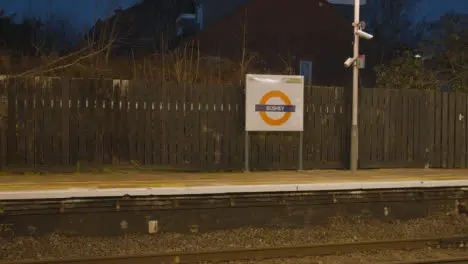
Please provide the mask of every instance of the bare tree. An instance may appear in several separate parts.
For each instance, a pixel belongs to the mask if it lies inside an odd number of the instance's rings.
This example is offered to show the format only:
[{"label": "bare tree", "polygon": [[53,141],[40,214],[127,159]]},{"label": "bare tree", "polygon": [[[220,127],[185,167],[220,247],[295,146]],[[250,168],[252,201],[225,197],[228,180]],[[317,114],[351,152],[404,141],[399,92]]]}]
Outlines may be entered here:
[{"label": "bare tree", "polygon": [[245,78],[244,77],[247,72],[252,64],[254,63],[257,58],[258,60],[258,54],[253,52],[249,51],[248,44],[248,14],[247,9],[244,9],[244,13],[242,17],[240,22],[241,24],[241,49],[240,72],[240,81],[241,85],[243,83]]},{"label": "bare tree", "polygon": [[380,42],[379,45],[381,48],[381,63],[383,63],[393,56],[392,55],[393,50],[399,47],[403,40],[410,35],[415,36],[415,30],[420,30],[421,28],[416,27],[413,25],[412,18],[414,15],[418,4],[420,4],[421,0],[368,0],[367,9],[369,12],[368,25],[374,33],[376,37]]}]

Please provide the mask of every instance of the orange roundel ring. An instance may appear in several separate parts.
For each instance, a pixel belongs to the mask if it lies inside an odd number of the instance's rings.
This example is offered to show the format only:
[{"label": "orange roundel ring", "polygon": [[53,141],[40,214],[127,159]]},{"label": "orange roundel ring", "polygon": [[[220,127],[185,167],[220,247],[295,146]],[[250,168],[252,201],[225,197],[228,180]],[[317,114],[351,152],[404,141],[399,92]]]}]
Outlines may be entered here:
[{"label": "orange roundel ring", "polygon": [[[267,112],[260,112],[260,115],[263,121],[267,124],[273,126],[279,126],[287,122],[291,116],[291,112],[285,112],[283,116],[277,119],[274,119],[270,117],[265,113]],[[286,105],[292,105],[292,104],[288,96],[282,92],[277,90],[275,90],[267,93],[261,98],[260,103],[262,105],[266,105],[269,99],[274,98],[280,98],[285,104]]]}]

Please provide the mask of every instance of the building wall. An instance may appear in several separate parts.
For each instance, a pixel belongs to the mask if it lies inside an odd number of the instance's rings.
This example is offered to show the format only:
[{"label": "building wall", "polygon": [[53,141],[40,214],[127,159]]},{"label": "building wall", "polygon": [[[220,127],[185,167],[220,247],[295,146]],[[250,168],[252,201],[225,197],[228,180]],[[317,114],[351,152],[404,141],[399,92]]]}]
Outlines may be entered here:
[{"label": "building wall", "polygon": [[233,13],[240,8],[253,0],[195,0],[197,3],[202,5],[204,10],[204,25],[211,25],[219,21],[225,17]]},{"label": "building wall", "polygon": [[[308,60],[313,62],[313,73],[312,80],[315,84],[338,85],[348,85],[350,72],[344,68],[343,63],[346,58],[352,55],[352,27],[351,22],[345,18],[329,4],[324,1],[316,0],[257,0],[212,26],[206,28],[195,38],[199,40],[201,53],[230,58],[234,60],[241,60],[244,44],[246,51],[258,53],[261,59],[261,67],[272,72],[278,72],[285,69],[284,59],[292,62],[294,69],[298,72],[300,60]],[[363,47],[364,52],[367,47]]]}]

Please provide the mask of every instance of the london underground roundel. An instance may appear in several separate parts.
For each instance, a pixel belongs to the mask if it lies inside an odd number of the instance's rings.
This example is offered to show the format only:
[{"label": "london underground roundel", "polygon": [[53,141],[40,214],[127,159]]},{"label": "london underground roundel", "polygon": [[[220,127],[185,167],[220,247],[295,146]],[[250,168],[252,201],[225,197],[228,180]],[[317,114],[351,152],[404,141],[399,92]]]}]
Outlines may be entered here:
[{"label": "london underground roundel", "polygon": [[303,76],[267,75],[252,75],[248,74],[246,78],[246,131],[303,131]]}]

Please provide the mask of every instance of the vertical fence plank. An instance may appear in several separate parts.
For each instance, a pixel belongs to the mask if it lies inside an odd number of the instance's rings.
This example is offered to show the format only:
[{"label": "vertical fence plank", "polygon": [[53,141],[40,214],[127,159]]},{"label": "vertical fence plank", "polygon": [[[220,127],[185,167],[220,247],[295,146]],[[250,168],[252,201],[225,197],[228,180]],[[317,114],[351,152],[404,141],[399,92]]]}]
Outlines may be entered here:
[{"label": "vertical fence plank", "polygon": [[359,167],[363,168],[367,167],[371,160],[372,125],[371,116],[372,111],[371,90],[363,89],[360,94],[359,121],[359,138],[361,139],[359,142]]},{"label": "vertical fence plank", "polygon": [[1,125],[0,126],[0,171],[2,171],[6,165],[7,143],[6,136],[6,131],[5,126]]},{"label": "vertical fence plank", "polygon": [[148,155],[147,160],[148,164],[155,165],[159,165],[159,142],[158,137],[160,132],[159,127],[157,123],[158,113],[160,105],[159,102],[159,87],[157,82],[148,81],[147,84],[149,90],[148,107],[146,115],[147,122],[149,123],[149,128],[147,132],[146,140],[148,141],[146,155]]},{"label": "vertical fence plank", "polygon": [[221,142],[221,166],[227,170],[232,169],[231,164],[232,164],[231,159],[232,159],[231,155],[230,144],[232,135],[230,127],[231,119],[231,113],[229,107],[231,98],[227,97],[229,96],[228,90],[233,88],[232,86],[222,85],[220,94],[221,98],[219,98],[221,106],[221,110],[222,114],[220,117],[221,124],[220,128],[223,130]]},{"label": "vertical fence plank", "polygon": [[8,164],[15,164],[16,161],[15,158],[17,150],[17,141],[16,137],[17,123],[17,93],[18,81],[14,80],[8,88],[8,143],[8,147],[7,152],[8,158],[7,160]]},{"label": "vertical fence plank", "polygon": [[200,159],[200,163],[202,168],[207,166],[209,157],[208,155],[208,106],[209,98],[208,100],[209,92],[206,86],[201,86],[199,87],[201,108],[200,113]]},{"label": "vertical fence plank", "polygon": [[425,95],[424,91],[420,93],[416,93],[412,96],[415,98],[415,105],[414,112],[415,110],[414,120],[415,124],[414,131],[414,149],[415,163],[413,167],[418,167],[423,166],[424,162],[424,150],[426,145],[424,141],[425,141],[426,137],[426,133],[422,134],[421,131],[421,125],[425,120],[424,116],[424,112],[421,112],[421,105],[424,105]]},{"label": "vertical fence plank", "polygon": [[448,136],[447,140],[448,144],[448,163],[447,167],[450,168],[454,168],[455,166],[455,148],[456,134],[455,127],[456,121],[458,116],[455,110],[456,108],[456,94],[454,93],[449,93],[448,110]]},{"label": "vertical fence plank", "polygon": [[53,112],[52,105],[52,100],[53,96],[52,93],[51,86],[47,78],[39,80],[42,86],[43,100],[43,109],[44,113],[43,124],[43,135],[42,140],[43,146],[44,164],[49,166],[54,164],[53,157],[53,139],[52,110]]},{"label": "vertical fence plank", "polygon": [[230,169],[242,169],[244,160],[244,133],[245,128],[244,124],[240,123],[238,119],[239,115],[238,109],[242,99],[242,94],[243,92],[242,87],[236,86],[229,86],[229,88],[225,90],[227,94],[224,95],[229,98],[229,103],[228,107],[229,119],[227,120],[229,127],[229,141]]},{"label": "vertical fence plank", "polygon": [[442,131],[441,140],[442,162],[441,166],[443,167],[441,168],[447,168],[449,167],[448,160],[448,149],[449,127],[449,106],[448,108],[449,97],[448,93],[443,92],[445,93],[442,93],[442,116],[441,127]]},{"label": "vertical fence plank", "polygon": [[236,101],[235,108],[235,116],[237,131],[239,132],[239,136],[237,138],[237,145],[236,143],[237,154],[241,159],[241,167],[243,170],[246,159],[245,154],[245,127],[246,129],[245,122],[245,117],[246,113],[245,110],[246,102],[245,91],[245,86],[241,86],[235,94]]},{"label": "vertical fence plank", "polygon": [[161,111],[161,120],[160,124],[161,128],[161,164],[169,164],[170,159],[169,158],[169,139],[168,134],[169,130],[168,123],[168,116],[169,98],[167,94],[168,94],[168,85],[164,83],[161,87],[161,100],[162,104]]},{"label": "vertical fence plank", "polygon": [[52,139],[52,147],[53,151],[52,158],[53,160],[51,164],[53,167],[56,163],[58,165],[62,164],[62,156],[61,158],[62,150],[62,132],[61,134],[62,126],[62,108],[61,104],[62,96],[62,85],[59,78],[54,77],[52,78],[48,78],[48,83],[50,84],[51,94],[51,113],[52,127],[51,131]]},{"label": "vertical fence plank", "polygon": [[347,98],[344,89],[338,87],[334,89],[339,93],[340,97],[339,104],[336,109],[337,117],[336,128],[337,126],[337,149],[338,153],[336,157],[336,163],[330,168],[346,168],[347,159],[347,140],[346,140],[348,133],[348,123],[347,112],[348,114],[347,107]]},{"label": "vertical fence plank", "polygon": [[402,118],[403,107],[402,104],[402,98],[401,91],[394,91],[392,98],[391,107],[392,129],[391,134],[392,132],[392,148],[394,157],[393,162],[402,162],[403,158],[401,155],[401,145],[403,141],[402,128],[403,121]]},{"label": "vertical fence plank", "polygon": [[434,94],[434,111],[435,109],[434,118],[434,144],[432,150],[434,156],[433,167],[444,167],[442,162],[443,158],[442,135],[442,130],[443,126],[442,119],[442,107],[443,97],[441,91],[435,91]]},{"label": "vertical fence plank", "polygon": [[426,91],[420,101],[419,109],[421,118],[419,129],[419,133],[421,137],[420,144],[420,158],[425,168],[428,168],[431,160],[430,155],[430,149],[433,144],[433,131],[434,133],[433,124],[433,108],[432,103],[433,91]]},{"label": "vertical fence plank", "polygon": [[468,168],[468,124],[467,126],[468,118],[468,94],[464,93],[466,94],[463,94],[465,104],[463,109],[465,113],[464,118],[464,132],[463,130],[465,143],[464,146],[464,164],[463,168]]},{"label": "vertical fence plank", "polygon": [[322,152],[323,148],[322,141],[322,89],[320,88],[321,89],[316,89],[313,97],[313,101],[315,109],[314,118],[314,129],[315,133],[313,133],[313,137],[315,148],[315,154],[316,152],[315,159],[317,165],[321,165],[322,163]]},{"label": "vertical fence plank", "polygon": [[414,134],[415,122],[414,118],[415,110],[415,103],[412,91],[405,91],[406,100],[408,109],[406,116],[407,133],[407,137],[406,152],[407,153],[405,162],[408,163],[412,163],[414,160],[414,140],[415,142]]},{"label": "vertical fence plank", "polygon": [[34,101],[34,136],[35,148],[34,161],[35,165],[44,164],[45,160],[44,153],[44,132],[45,134],[44,127],[44,95],[42,87],[42,84],[39,79],[33,78],[35,94]]},{"label": "vertical fence plank", "polygon": [[336,113],[339,96],[337,93],[336,88],[335,89],[334,87],[330,89],[329,94],[330,95],[329,102],[329,134],[331,137],[331,141],[329,142],[331,146],[329,153],[329,157],[328,162],[336,161],[337,159],[337,155],[338,151],[337,149],[339,145],[339,140],[337,140],[337,136],[336,125],[335,123],[337,118],[337,111]]},{"label": "vertical fence plank", "polygon": [[29,167],[35,167],[34,156],[34,109],[33,103],[34,99],[34,83],[29,77],[25,82],[25,93],[24,97],[25,103],[25,132],[26,130],[25,141],[26,145],[25,152],[26,150],[25,157],[25,164]]},{"label": "vertical fence plank", "polygon": [[224,121],[223,114],[224,116],[223,107],[223,85],[218,85],[213,87],[213,109],[214,113],[212,125],[212,130],[213,150],[214,157],[213,158],[213,169],[217,169],[223,167],[223,146],[224,132],[225,134],[224,127]]},{"label": "vertical fence plank", "polygon": [[393,135],[392,130],[392,126],[391,111],[393,110],[391,107],[391,100],[392,102],[394,92],[393,91],[389,91],[385,93],[383,100],[383,105],[384,113],[383,117],[384,123],[384,133],[382,142],[383,144],[383,159],[385,162],[389,162],[393,159],[395,158],[394,150],[392,142]]},{"label": "vertical fence plank", "polygon": [[80,141],[79,130],[79,105],[79,81],[76,79],[72,79],[70,84],[70,88],[69,92],[70,100],[69,120],[70,124],[69,136],[70,160],[71,164],[76,166],[79,160],[79,145]]},{"label": "vertical fence plank", "polygon": [[194,137],[195,128],[194,123],[195,114],[194,107],[194,101],[193,84],[186,84],[185,87],[184,113],[184,138],[185,142],[184,149],[184,158],[186,165],[193,169],[194,167],[194,144],[196,140]]},{"label": "vertical fence plank", "polygon": [[454,96],[456,96],[455,125],[455,136],[454,134],[455,142],[455,168],[464,168],[466,165],[465,161],[466,149],[466,145],[465,132],[466,128],[465,124],[466,112],[466,98],[463,93],[458,93]]},{"label": "vertical fence plank", "polygon": [[130,86],[130,80],[120,80],[119,85],[116,90],[116,100],[118,100],[119,115],[115,118],[118,126],[119,136],[120,139],[118,147],[119,147],[119,164],[131,164],[131,153],[130,149],[133,143],[131,142],[132,138],[130,137],[133,130],[131,126],[130,118],[130,95],[129,97],[131,87]]},{"label": "vertical fence plank", "polygon": [[116,131],[113,130],[114,126],[114,117],[113,113],[114,109],[113,100],[113,81],[109,79],[100,79],[101,88],[98,94],[98,101],[100,101],[102,109],[102,115],[100,124],[101,128],[100,140],[102,141],[102,148],[100,152],[100,160],[101,164],[114,164],[113,151],[113,144],[117,139],[115,136]]},{"label": "vertical fence plank", "polygon": [[61,141],[61,147],[62,153],[61,151],[62,164],[66,165],[70,165],[70,144],[69,146],[70,140],[70,109],[69,105],[70,97],[69,99],[70,93],[70,83],[69,79],[63,78],[61,81],[62,92],[61,105],[62,114]]},{"label": "vertical fence plank", "polygon": [[[309,137],[307,135],[309,132],[310,134],[312,129],[311,125],[312,107],[310,100],[311,94],[311,86],[305,86],[304,95],[304,123],[303,144],[304,142],[303,150],[304,154],[303,155],[303,163],[304,169],[309,169],[310,167],[310,162],[311,154],[313,150]],[[275,148],[275,151],[279,151]]]},{"label": "vertical fence plank", "polygon": [[94,80],[87,80],[86,91],[87,91],[86,98],[86,147],[86,162],[92,164],[97,165],[98,161],[97,154],[98,156],[98,148],[100,148],[100,142],[98,142],[98,137],[100,132],[97,117],[98,112],[97,95],[97,90],[100,88],[97,80],[93,79]]},{"label": "vertical fence plank", "polygon": [[321,137],[322,141],[321,143],[322,147],[321,151],[322,155],[321,160],[322,165],[326,163],[329,159],[330,151],[331,150],[330,145],[331,142],[330,137],[330,125],[331,119],[330,110],[330,104],[331,100],[330,95],[330,89],[322,89],[321,99]]},{"label": "vertical fence plank", "polygon": [[145,150],[146,142],[145,144],[146,138],[146,131],[150,125],[146,121],[146,114],[145,114],[148,101],[147,102],[148,96],[148,89],[145,82],[142,80],[134,80],[133,82],[134,84],[133,89],[135,89],[136,107],[135,114],[136,137],[135,141],[136,145],[136,151],[137,159],[140,164],[146,164],[145,161],[146,160],[145,156],[146,154]]},{"label": "vertical fence plank", "polygon": [[15,156],[15,163],[26,168],[27,164],[24,162],[26,161],[27,143],[27,130],[26,132],[27,126],[27,119],[26,115],[27,109],[27,86],[25,78],[18,81],[19,86],[17,88],[17,121],[17,152]]},{"label": "vertical fence plank", "polygon": [[403,163],[408,161],[408,145],[409,127],[408,118],[410,112],[409,107],[409,102],[408,95],[405,91],[401,91],[402,112],[401,117],[401,126],[402,130],[401,139],[401,144],[397,147],[399,147],[399,152],[402,158]]},{"label": "vertical fence plank", "polygon": [[203,94],[200,91],[200,85],[193,85],[191,89],[192,98],[193,102],[193,114],[192,112],[193,120],[193,136],[192,151],[193,149],[192,156],[192,164],[197,168],[202,168],[201,147],[201,143],[202,145],[201,138],[202,134],[200,121],[202,117],[202,98]]},{"label": "vertical fence plank", "polygon": [[427,133],[425,143],[426,143],[426,147],[424,151],[425,157],[425,167],[427,168],[432,167],[434,160],[434,146],[435,130],[436,130],[434,121],[435,119],[435,92],[430,90],[427,94],[425,103],[422,109],[426,114],[425,119],[426,117],[426,123],[423,124],[421,128],[421,133]]},{"label": "vertical fence plank", "polygon": [[90,86],[89,105],[90,115],[92,120],[90,125],[90,132],[89,150],[88,154],[89,156],[88,160],[98,167],[102,166],[103,156],[103,130],[104,118],[103,93],[104,88],[102,84],[101,80],[96,79],[92,81]]},{"label": "vertical fence plank", "polygon": [[121,164],[123,157],[121,154],[121,150],[125,144],[125,141],[123,141],[122,130],[122,126],[127,125],[123,123],[122,116],[121,91],[121,80],[114,79],[110,81],[111,83],[111,93],[110,97],[111,103],[110,109],[111,113],[111,127],[109,128],[112,132],[111,155],[112,164]]},{"label": "vertical fence plank", "polygon": [[174,131],[177,135],[176,145],[177,161],[176,165],[184,167],[187,165],[187,159],[186,155],[187,149],[187,140],[185,120],[186,116],[186,100],[187,86],[184,84],[180,84],[174,92],[173,96],[175,104],[175,109],[176,119],[174,120],[176,123],[176,130]]},{"label": "vertical fence plank", "polygon": [[377,127],[379,126],[378,121],[378,104],[377,100],[376,89],[371,89],[373,90],[368,90],[369,94],[369,96],[368,101],[369,105],[367,109],[369,109],[369,118],[368,120],[370,128],[369,133],[370,137],[369,138],[370,150],[369,154],[370,154],[369,160],[370,158],[370,164],[377,163],[378,161],[378,141],[379,143]]},{"label": "vertical fence plank", "polygon": [[128,105],[126,106],[127,110],[128,133],[129,155],[129,162],[135,166],[138,166],[137,140],[137,130],[136,113],[137,109],[136,86],[135,80],[129,80],[129,87],[127,92],[128,100]]},{"label": "vertical fence plank", "polygon": [[168,164],[175,166],[177,165],[177,140],[178,136],[177,125],[177,95],[176,95],[178,88],[178,84],[172,84],[170,85],[165,85],[167,93],[166,94],[166,99],[168,103],[167,115],[166,126],[167,131],[166,131],[168,142],[167,140],[168,146],[168,158],[169,156]]},{"label": "vertical fence plank", "polygon": [[178,84],[167,84],[165,86],[167,93],[166,92],[167,108],[166,130],[167,137],[168,163],[175,166],[177,162],[177,141],[176,143],[177,137],[177,119],[176,104],[174,96],[175,91],[178,87]]},{"label": "vertical fence plank", "polygon": [[6,158],[7,152],[7,139],[6,135],[7,131],[8,104],[8,100],[7,87],[10,81],[6,79],[7,80],[0,80],[0,171],[3,170],[7,163],[6,161],[7,157]]},{"label": "vertical fence plank", "polygon": [[86,111],[87,103],[86,105],[87,97],[87,91],[86,87],[87,83],[86,80],[81,79],[77,79],[76,82],[77,87],[76,91],[77,95],[77,106],[78,140],[78,153],[77,162],[80,166],[76,169],[81,169],[81,164],[87,159],[86,154],[86,124],[85,120],[86,116]]},{"label": "vertical fence plank", "polygon": [[154,91],[147,81],[145,82],[146,92],[144,109],[145,127],[144,135],[145,139],[144,155],[145,159],[144,161],[145,165],[151,165],[153,160],[153,143],[152,136],[154,133],[154,129],[152,121],[152,114],[154,103]]}]

